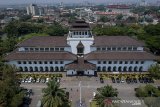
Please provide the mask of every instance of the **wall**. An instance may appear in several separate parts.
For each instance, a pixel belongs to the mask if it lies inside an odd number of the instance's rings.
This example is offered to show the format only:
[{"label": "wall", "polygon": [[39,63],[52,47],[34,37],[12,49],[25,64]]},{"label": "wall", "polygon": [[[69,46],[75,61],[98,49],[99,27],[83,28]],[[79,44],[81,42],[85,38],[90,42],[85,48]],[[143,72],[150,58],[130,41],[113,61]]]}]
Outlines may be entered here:
[{"label": "wall", "polygon": [[76,75],[78,73],[74,70],[67,70],[67,75]]},{"label": "wall", "polygon": [[[10,61],[9,64],[14,65],[18,68],[21,67],[22,67],[24,71],[24,67],[27,67],[29,69],[31,67],[33,67],[33,71],[35,71],[35,67],[38,67],[39,72],[40,71],[40,67],[44,67],[43,68],[45,71],[45,67],[49,67],[48,68],[50,72],[50,67],[53,67],[55,71],[55,67],[58,67],[59,70],[61,66],[62,67],[64,68],[65,64],[68,64],[74,61],[63,61],[63,64],[60,64],[60,60],[55,60],[59,62],[58,64],[53,64],[55,63],[51,64],[50,64],[48,60],[48,64],[43,64],[45,63],[39,64],[40,63],[35,64],[31,63],[33,64],[29,64],[27,60],[27,63],[25,64],[18,64],[17,61]],[[35,60],[34,59],[34,61],[35,61]],[[32,62],[33,62],[33,61],[32,60]],[[53,62],[54,62],[54,61],[53,60]]]},{"label": "wall", "polygon": [[88,75],[94,75],[95,73],[94,72],[96,71],[92,70],[87,70],[83,72],[85,73],[83,74]]},{"label": "wall", "polygon": [[89,47],[93,44],[93,40],[95,39],[91,38],[67,38],[67,41],[68,45],[72,46],[71,47],[71,51],[73,54],[77,54],[77,46],[80,41],[81,41],[84,46],[84,54],[86,54],[91,52],[91,48]]},{"label": "wall", "polygon": [[113,62],[112,60],[112,64],[108,64],[108,62],[105,64],[101,63],[101,64],[96,63],[99,61],[91,60],[88,62],[95,64],[96,64],[97,69],[99,67],[100,67],[102,71],[103,67],[106,67],[106,72],[108,69],[108,67],[111,67],[111,71],[113,71],[113,67],[116,67],[116,71],[118,72],[118,67],[122,67],[122,71],[124,67],[127,67],[127,72],[129,69],[129,67],[132,67],[132,71],[134,71],[134,67],[138,67],[137,68],[138,71],[140,67],[143,67],[143,71],[148,71],[149,67],[157,62],[150,60],[144,61],[144,62],[142,65],[139,60],[139,64],[135,64],[135,60],[133,64],[127,63],[129,64],[124,64],[124,60],[122,64],[121,63],[120,65],[118,60],[117,64],[113,64]]}]

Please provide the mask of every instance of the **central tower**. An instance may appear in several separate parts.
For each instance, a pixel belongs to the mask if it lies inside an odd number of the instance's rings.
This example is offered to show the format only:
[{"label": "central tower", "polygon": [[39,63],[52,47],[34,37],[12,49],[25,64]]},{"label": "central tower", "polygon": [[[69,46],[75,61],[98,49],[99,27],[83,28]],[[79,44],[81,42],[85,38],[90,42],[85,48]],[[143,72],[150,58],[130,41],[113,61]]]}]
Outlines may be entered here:
[{"label": "central tower", "polygon": [[79,52],[77,51],[79,47],[78,45],[81,45],[79,44],[83,45],[83,49],[80,49],[84,51],[80,53],[86,54],[91,52],[91,47],[89,46],[93,45],[94,38],[92,34],[92,32],[88,23],[87,24],[84,20],[80,19],[78,20],[77,20],[73,23],[72,24],[69,31],[69,32],[67,39],[68,46],[69,44],[71,47],[71,52],[74,54],[79,54]]}]

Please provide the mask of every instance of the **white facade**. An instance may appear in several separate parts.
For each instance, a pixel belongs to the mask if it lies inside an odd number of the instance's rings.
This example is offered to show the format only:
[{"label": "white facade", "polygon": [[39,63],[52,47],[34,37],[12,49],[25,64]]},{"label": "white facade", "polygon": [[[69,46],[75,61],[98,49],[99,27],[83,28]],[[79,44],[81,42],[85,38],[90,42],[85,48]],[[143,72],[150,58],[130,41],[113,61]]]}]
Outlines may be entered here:
[{"label": "white facade", "polygon": [[149,69],[151,65],[155,64],[157,62],[150,60],[145,61],[137,60],[136,61],[134,60],[110,60],[111,61],[102,60],[96,61],[98,60],[93,60],[88,62],[95,64],[96,64],[97,70],[97,71],[110,72],[114,71],[115,72],[139,72],[148,71],[148,69]]},{"label": "white facade", "polygon": [[71,52],[74,54],[77,54],[77,46],[80,42],[81,41],[84,46],[84,54],[90,53],[91,51],[91,45],[93,45],[94,38],[67,38],[67,42],[69,46],[70,44],[71,48]]},{"label": "white facade", "polygon": [[17,61],[10,61],[9,64],[16,66],[18,68],[19,68],[20,71],[34,71],[38,72],[42,71],[46,71],[49,72],[47,71],[51,72],[49,71],[53,72],[56,71],[54,72],[59,71],[64,71],[64,67],[65,65],[70,63],[74,61],[71,61],[67,60],[69,61],[57,60],[48,61],[44,60],[46,61],[40,60],[39,61],[31,60],[27,61],[29,60],[19,60]]}]

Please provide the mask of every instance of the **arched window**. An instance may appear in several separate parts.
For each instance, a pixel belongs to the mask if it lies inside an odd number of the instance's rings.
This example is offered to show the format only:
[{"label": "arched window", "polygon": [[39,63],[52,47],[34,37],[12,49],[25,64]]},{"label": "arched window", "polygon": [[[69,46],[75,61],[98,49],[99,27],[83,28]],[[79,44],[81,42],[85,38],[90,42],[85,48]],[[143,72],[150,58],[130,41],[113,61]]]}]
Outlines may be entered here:
[{"label": "arched window", "polygon": [[65,70],[64,69],[61,65],[60,70],[61,72]]},{"label": "arched window", "polygon": [[29,68],[31,73],[33,71],[33,67],[32,67]]},{"label": "arched window", "polygon": [[35,71],[37,72],[38,71],[38,67],[35,67]]},{"label": "arched window", "polygon": [[116,66],[114,66],[113,69],[113,71],[116,71]]},{"label": "arched window", "polygon": [[59,69],[56,65],[55,70],[56,72],[60,70]]},{"label": "arched window", "polygon": [[54,70],[54,68],[52,67],[50,67],[50,71],[53,72]]},{"label": "arched window", "polygon": [[137,67],[138,66],[134,67],[134,72],[137,72]]},{"label": "arched window", "polygon": [[41,68],[40,66],[40,71],[43,72],[44,71],[42,66]]},{"label": "arched window", "polygon": [[106,67],[104,66],[102,69],[102,71],[106,71]]},{"label": "arched window", "polygon": [[141,72],[143,71],[143,67],[141,66],[139,69],[140,73]]},{"label": "arched window", "polygon": [[22,67],[19,67],[19,70],[20,72],[24,70],[23,69]]},{"label": "arched window", "polygon": [[130,72],[132,72],[132,66],[130,66],[128,70]]},{"label": "arched window", "polygon": [[45,66],[45,71],[48,72],[49,71],[47,66],[46,68]]},{"label": "arched window", "polygon": [[101,71],[101,67],[99,65],[97,68],[97,71]]},{"label": "arched window", "polygon": [[122,66],[118,67],[118,71],[121,72],[122,71],[122,67],[120,67]]},{"label": "arched window", "polygon": [[123,69],[124,73],[125,72],[127,71],[127,67],[125,66]]},{"label": "arched window", "polygon": [[111,71],[111,67],[109,65],[108,70],[110,73]]},{"label": "arched window", "polygon": [[28,68],[26,67],[24,67],[24,71],[28,71]]}]

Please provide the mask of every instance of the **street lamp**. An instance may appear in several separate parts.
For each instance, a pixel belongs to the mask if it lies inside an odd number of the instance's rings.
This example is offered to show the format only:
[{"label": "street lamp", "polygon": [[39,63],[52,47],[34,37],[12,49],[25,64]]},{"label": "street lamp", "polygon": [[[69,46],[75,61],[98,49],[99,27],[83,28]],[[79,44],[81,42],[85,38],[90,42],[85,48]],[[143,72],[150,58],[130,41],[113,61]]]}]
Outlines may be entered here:
[{"label": "street lamp", "polygon": [[79,82],[80,94],[80,106],[82,106],[81,94],[81,81]]}]

